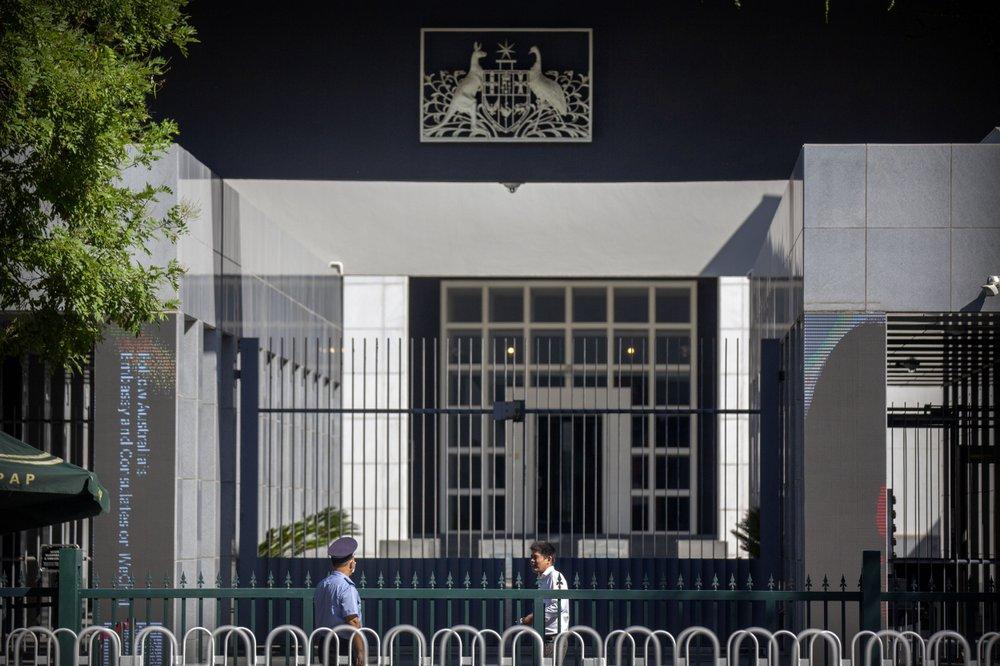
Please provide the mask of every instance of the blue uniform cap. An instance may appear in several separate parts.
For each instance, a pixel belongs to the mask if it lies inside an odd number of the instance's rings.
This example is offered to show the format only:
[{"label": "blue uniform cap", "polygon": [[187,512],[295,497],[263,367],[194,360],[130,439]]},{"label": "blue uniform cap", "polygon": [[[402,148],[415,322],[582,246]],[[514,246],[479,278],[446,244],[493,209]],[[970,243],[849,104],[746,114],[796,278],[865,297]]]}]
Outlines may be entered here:
[{"label": "blue uniform cap", "polygon": [[328,549],[328,556],[333,559],[343,559],[349,557],[355,553],[359,545],[356,539],[349,537],[340,537],[329,544]]}]

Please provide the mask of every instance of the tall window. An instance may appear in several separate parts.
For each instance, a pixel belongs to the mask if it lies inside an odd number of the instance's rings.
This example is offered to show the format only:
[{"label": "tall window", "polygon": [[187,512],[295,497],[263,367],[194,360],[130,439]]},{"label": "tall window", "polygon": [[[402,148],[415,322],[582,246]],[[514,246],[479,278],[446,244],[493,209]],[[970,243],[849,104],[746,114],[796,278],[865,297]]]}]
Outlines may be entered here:
[{"label": "tall window", "polygon": [[[537,281],[443,281],[442,286],[442,329],[446,347],[442,360],[441,402],[450,407],[489,406],[510,387],[629,388],[633,407],[672,409],[697,408],[696,282],[690,281]],[[697,453],[696,419],[690,415],[631,415],[630,526],[635,533],[689,533],[695,523],[696,477],[692,470]],[[441,473],[448,500],[447,519],[449,530],[503,531],[508,508],[504,422],[450,415],[445,447],[447,463]]]}]

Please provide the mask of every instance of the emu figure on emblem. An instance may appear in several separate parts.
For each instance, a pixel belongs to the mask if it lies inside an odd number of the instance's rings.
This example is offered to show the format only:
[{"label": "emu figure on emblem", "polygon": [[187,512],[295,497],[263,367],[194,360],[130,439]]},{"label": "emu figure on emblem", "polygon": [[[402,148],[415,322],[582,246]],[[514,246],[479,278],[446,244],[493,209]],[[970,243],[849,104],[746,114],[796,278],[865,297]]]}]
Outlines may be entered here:
[{"label": "emu figure on emblem", "polygon": [[566,115],[568,108],[564,88],[541,71],[541,54],[537,46],[531,46],[529,52],[535,56],[535,61],[528,73],[527,79],[529,88],[539,101],[548,104],[561,116]]},{"label": "emu figure on emblem", "polygon": [[470,118],[472,134],[475,134],[477,123],[477,104],[476,97],[483,84],[483,70],[478,61],[486,56],[479,42],[475,42],[471,58],[469,71],[458,83],[444,118],[438,126],[443,126],[451,120],[455,113],[460,112],[468,114]]}]

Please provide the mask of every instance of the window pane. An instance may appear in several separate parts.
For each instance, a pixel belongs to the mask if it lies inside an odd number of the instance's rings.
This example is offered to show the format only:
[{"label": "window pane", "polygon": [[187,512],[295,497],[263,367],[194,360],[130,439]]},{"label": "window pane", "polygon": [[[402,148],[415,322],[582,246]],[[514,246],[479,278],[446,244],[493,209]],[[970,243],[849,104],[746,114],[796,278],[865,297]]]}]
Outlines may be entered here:
[{"label": "window pane", "polygon": [[616,322],[645,323],[649,321],[648,288],[614,288],[614,316]]},{"label": "window pane", "polygon": [[493,506],[493,529],[498,530],[504,530],[506,526],[505,513],[505,496],[493,496],[491,499]]},{"label": "window pane", "polygon": [[531,293],[531,317],[533,322],[565,322],[565,290],[561,288],[532,288]]},{"label": "window pane", "polygon": [[644,415],[631,415],[631,447],[643,447],[647,446],[647,417]]},{"label": "window pane", "polygon": [[614,354],[618,363],[639,365],[647,362],[648,358],[647,351],[648,339],[648,335],[642,332],[616,331],[614,342]]},{"label": "window pane", "polygon": [[482,500],[481,496],[457,496],[451,495],[448,499],[449,528],[454,531],[461,530],[480,530]]},{"label": "window pane", "polygon": [[490,342],[494,363],[499,364],[512,364],[523,363],[524,359],[523,348],[523,333],[516,331],[496,331],[491,334]]},{"label": "window pane", "polygon": [[666,497],[662,496],[654,498],[655,516],[655,531],[666,531]]},{"label": "window pane", "polygon": [[691,360],[691,351],[690,336],[686,333],[658,333],[656,339],[656,343],[655,362],[662,364],[688,364]]},{"label": "window pane", "polygon": [[607,296],[605,288],[574,288],[572,292],[573,302],[573,322],[606,322],[607,310]]},{"label": "window pane", "polygon": [[669,489],[674,490],[685,490],[690,488],[690,471],[689,458],[685,456],[657,456],[654,463],[655,471],[655,488],[659,490]]},{"label": "window pane", "polygon": [[650,474],[647,464],[648,462],[648,456],[644,455],[632,455],[632,465],[631,474],[632,482],[631,487],[637,490],[649,488],[651,483]]},{"label": "window pane", "polygon": [[691,317],[690,310],[690,289],[673,289],[665,288],[656,290],[655,300],[656,304],[656,321],[662,323],[678,323],[689,322]]},{"label": "window pane", "polygon": [[573,387],[607,387],[607,376],[603,370],[598,373],[580,373],[574,374],[573,381]]},{"label": "window pane", "polygon": [[494,391],[493,396],[494,400],[504,401],[508,399],[508,393],[513,388],[524,387],[524,376],[522,372],[510,369],[506,372],[497,372],[492,375]]},{"label": "window pane", "polygon": [[561,373],[551,373],[543,371],[540,371],[533,373],[533,385],[537,387],[564,387],[566,383],[565,375]]},{"label": "window pane", "polygon": [[494,488],[501,489],[505,488],[506,472],[505,460],[503,456],[498,455],[492,456],[493,462],[493,476]]},{"label": "window pane", "polygon": [[646,405],[648,390],[648,382],[645,373],[621,373],[614,376],[614,385],[618,387],[631,389],[631,401],[632,405]]},{"label": "window pane", "polygon": [[459,332],[451,331],[448,336],[448,355],[450,363],[477,363],[481,362],[482,349],[482,336],[477,332]]},{"label": "window pane", "polygon": [[553,363],[560,364],[565,362],[565,338],[562,331],[556,332],[532,333],[531,352],[534,363]]},{"label": "window pane", "polygon": [[449,468],[448,472],[450,488],[459,488],[464,489],[481,487],[481,469],[480,456],[476,454],[460,453],[450,453],[449,458]]},{"label": "window pane", "polygon": [[449,383],[448,388],[449,404],[461,406],[476,405],[481,405],[481,375],[477,372],[472,372],[471,378],[468,372],[453,371],[449,373],[448,379]]},{"label": "window pane", "polygon": [[672,497],[667,499],[667,521],[668,529],[672,531],[690,531],[690,499],[686,497]]},{"label": "window pane", "polygon": [[666,456],[656,456],[654,459],[654,463],[655,489],[660,490],[666,489],[667,479],[667,460]]},{"label": "window pane", "polygon": [[668,376],[659,374],[656,377],[656,404],[672,406],[690,404],[690,378],[686,375],[677,375],[673,374]]},{"label": "window pane", "polygon": [[458,415],[449,415],[448,418],[449,425],[448,446],[454,447],[458,446],[479,448],[482,443],[482,420],[480,416]]},{"label": "window pane", "polygon": [[480,530],[482,525],[482,497],[479,495],[474,495],[467,500],[466,510],[470,513],[470,530]]},{"label": "window pane", "polygon": [[482,322],[482,291],[478,288],[457,288],[448,290],[448,322]]},{"label": "window pane", "polygon": [[602,364],[607,362],[607,337],[603,332],[573,331],[573,361],[577,364]]},{"label": "window pane", "polygon": [[491,288],[489,292],[490,298],[490,322],[523,322],[523,290],[519,288]]},{"label": "window pane", "polygon": [[669,489],[679,490],[685,490],[690,488],[690,458],[686,456],[671,456],[667,458],[668,462],[667,469],[667,481]]},{"label": "window pane", "polygon": [[658,448],[675,447],[686,448],[690,446],[690,416],[685,415],[681,416],[655,416],[656,426],[655,444]]},{"label": "window pane", "polygon": [[631,497],[632,531],[648,531],[648,500],[644,497]]}]

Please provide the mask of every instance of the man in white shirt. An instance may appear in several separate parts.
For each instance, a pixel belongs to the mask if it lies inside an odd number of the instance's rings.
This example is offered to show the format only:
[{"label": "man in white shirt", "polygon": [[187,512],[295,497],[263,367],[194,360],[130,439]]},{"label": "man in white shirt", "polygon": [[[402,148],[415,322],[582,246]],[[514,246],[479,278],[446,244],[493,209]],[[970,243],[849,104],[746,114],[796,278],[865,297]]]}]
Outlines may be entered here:
[{"label": "man in white shirt", "polygon": [[[565,577],[554,566],[556,550],[553,544],[547,541],[537,541],[530,546],[530,564],[537,577],[537,585],[539,589],[567,590],[568,586]],[[569,628],[569,599],[544,599],[544,656],[550,658],[554,656],[554,641],[556,636]],[[533,625],[533,612],[520,619],[522,624]],[[564,656],[567,646],[565,641],[559,652]]]}]

